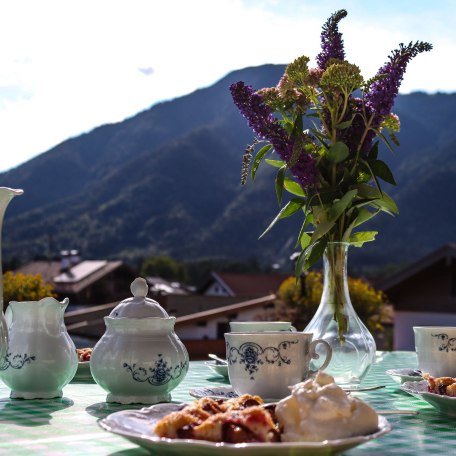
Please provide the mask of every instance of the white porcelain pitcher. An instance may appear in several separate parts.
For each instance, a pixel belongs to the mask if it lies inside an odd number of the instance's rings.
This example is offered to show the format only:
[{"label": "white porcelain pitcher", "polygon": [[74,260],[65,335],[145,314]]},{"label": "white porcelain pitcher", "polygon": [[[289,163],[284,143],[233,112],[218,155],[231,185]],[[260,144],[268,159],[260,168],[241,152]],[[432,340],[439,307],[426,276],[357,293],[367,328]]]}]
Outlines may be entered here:
[{"label": "white porcelain pitcher", "polygon": [[8,333],[3,311],[4,310],[3,299],[3,273],[2,269],[1,246],[1,235],[4,216],[7,206],[14,196],[20,195],[24,194],[22,189],[13,189],[5,187],[0,187],[0,365],[6,354],[8,341]]},{"label": "white porcelain pitcher", "polygon": [[75,346],[66,329],[64,322],[64,313],[69,301],[67,297],[62,303],[51,297],[47,297],[37,301],[27,301],[23,302],[11,301],[6,312],[6,318],[9,328],[9,339],[8,350],[0,369],[0,376],[6,385],[11,388],[11,398],[37,399],[41,398],[46,399],[62,396],[62,388],[71,381],[77,370],[78,360]]}]

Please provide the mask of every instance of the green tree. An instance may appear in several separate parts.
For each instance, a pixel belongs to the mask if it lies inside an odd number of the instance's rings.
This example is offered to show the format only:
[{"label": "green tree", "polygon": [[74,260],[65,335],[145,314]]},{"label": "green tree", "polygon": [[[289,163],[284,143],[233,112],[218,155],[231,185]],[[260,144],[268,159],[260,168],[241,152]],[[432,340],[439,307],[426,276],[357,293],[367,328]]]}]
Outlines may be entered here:
[{"label": "green tree", "polygon": [[3,294],[5,309],[10,301],[36,301],[46,297],[57,297],[54,291],[53,285],[45,282],[40,274],[35,275],[19,273],[15,273],[8,271],[3,276]]},{"label": "green tree", "polygon": [[184,264],[175,260],[169,256],[163,255],[145,259],[140,266],[140,272],[142,276],[158,276],[164,279],[169,280],[187,281],[187,271]]}]

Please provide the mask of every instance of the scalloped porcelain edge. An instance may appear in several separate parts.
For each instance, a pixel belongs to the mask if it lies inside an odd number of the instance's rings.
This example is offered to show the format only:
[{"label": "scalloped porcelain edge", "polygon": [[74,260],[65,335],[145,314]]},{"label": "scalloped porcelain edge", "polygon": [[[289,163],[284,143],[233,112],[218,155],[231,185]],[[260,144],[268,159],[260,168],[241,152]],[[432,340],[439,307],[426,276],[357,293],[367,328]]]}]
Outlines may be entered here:
[{"label": "scalloped porcelain edge", "polygon": [[250,443],[236,444],[220,442],[213,442],[202,440],[160,438],[153,433],[153,426],[155,422],[169,413],[181,409],[184,404],[169,403],[167,404],[159,404],[138,410],[126,410],[113,413],[98,422],[99,426],[106,431],[119,435],[145,448],[159,452],[169,450],[180,451],[184,455],[208,454],[212,451],[220,456],[231,455],[237,453],[247,455],[252,451],[261,451],[262,456],[274,456],[278,454],[289,455],[313,455],[322,454],[327,455],[333,452],[341,452],[362,444],[391,432],[391,425],[385,417],[379,415],[379,425],[377,430],[371,434],[355,436],[336,440],[326,440],[322,442],[288,442],[266,443]]}]

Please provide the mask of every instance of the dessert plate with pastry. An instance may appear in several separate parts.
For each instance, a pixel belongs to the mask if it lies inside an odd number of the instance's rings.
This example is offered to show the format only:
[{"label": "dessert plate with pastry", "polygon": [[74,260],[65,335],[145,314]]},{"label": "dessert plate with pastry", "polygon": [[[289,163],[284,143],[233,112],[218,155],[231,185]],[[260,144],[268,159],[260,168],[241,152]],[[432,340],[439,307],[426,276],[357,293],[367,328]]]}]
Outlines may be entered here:
[{"label": "dessert plate with pastry", "polygon": [[320,372],[315,379],[299,383],[290,388],[290,395],[275,404],[264,404],[262,397],[246,394],[238,397],[217,399],[209,398],[200,398],[189,404],[163,403],[139,410],[126,410],[114,413],[99,422],[100,426],[105,430],[121,436],[149,450],[154,450],[161,455],[213,455],[215,449],[219,456],[239,455],[248,456],[257,455],[266,456],[287,455],[299,456],[337,453],[364,443],[388,433],[391,429],[387,420],[378,414],[367,404],[358,398],[348,395],[334,383],[334,378]]},{"label": "dessert plate with pastry", "polygon": [[456,378],[450,377],[434,377],[427,373],[422,374],[423,380],[418,382],[414,381],[406,382],[401,385],[402,390],[412,395],[425,401],[434,407],[442,413],[456,417]]}]

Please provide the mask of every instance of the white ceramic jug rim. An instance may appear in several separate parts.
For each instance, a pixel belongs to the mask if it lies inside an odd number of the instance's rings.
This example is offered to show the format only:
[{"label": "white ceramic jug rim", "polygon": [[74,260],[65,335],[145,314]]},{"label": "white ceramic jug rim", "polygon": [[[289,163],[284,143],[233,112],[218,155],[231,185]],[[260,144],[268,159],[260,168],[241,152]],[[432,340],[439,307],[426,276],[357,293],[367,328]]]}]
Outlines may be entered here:
[{"label": "white ceramic jug rim", "polygon": [[140,318],[132,317],[111,317],[107,316],[103,318],[106,321],[165,321],[176,320],[176,317],[172,316],[168,317],[138,317]]},{"label": "white ceramic jug rim", "polygon": [[32,304],[36,305],[38,303],[49,301],[56,303],[63,307],[67,306],[69,302],[69,298],[67,297],[62,300],[63,301],[58,301],[56,298],[52,297],[48,296],[50,297],[45,297],[41,299],[37,300],[19,301],[10,301],[9,304],[14,306],[17,304],[23,305]]}]

